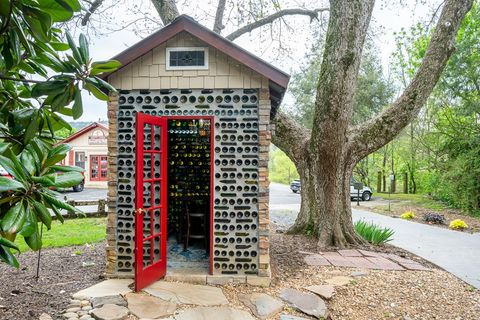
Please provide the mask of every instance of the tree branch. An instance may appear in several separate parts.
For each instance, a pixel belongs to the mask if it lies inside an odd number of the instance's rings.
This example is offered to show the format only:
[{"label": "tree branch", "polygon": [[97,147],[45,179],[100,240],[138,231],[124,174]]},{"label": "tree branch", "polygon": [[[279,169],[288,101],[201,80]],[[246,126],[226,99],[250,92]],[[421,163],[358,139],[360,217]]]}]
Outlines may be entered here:
[{"label": "tree branch", "polygon": [[175,2],[175,0],[151,0],[159,15],[164,25],[166,25],[172,22],[175,18],[179,16],[179,12]]},{"label": "tree branch", "polygon": [[214,32],[220,34],[223,29],[224,29],[223,20],[224,11],[225,11],[226,0],[219,0],[215,17],[214,25],[213,30]]},{"label": "tree branch", "polygon": [[0,74],[0,79],[4,80],[8,80],[13,81],[27,83],[42,83],[45,81],[36,80],[26,79],[22,79],[6,76]]},{"label": "tree branch", "polygon": [[83,26],[87,25],[88,21],[89,21],[91,16],[101,5],[104,1],[105,0],[96,0],[90,3],[90,7],[87,12],[83,17],[81,21],[81,25]]},{"label": "tree branch", "polygon": [[350,136],[353,141],[353,152],[358,160],[377,150],[389,142],[405,128],[417,115],[431,93],[453,51],[457,32],[462,21],[466,14],[470,10],[473,0],[448,0],[445,4],[421,64],[411,82],[402,94],[395,102],[376,117],[363,124],[351,129]]},{"label": "tree branch", "polygon": [[310,16],[311,20],[318,19],[318,13],[330,10],[327,8],[321,8],[313,10],[299,9],[287,9],[281,10],[275,13],[258,20],[242,27],[225,37],[232,41],[244,34],[252,31],[258,28],[271,23],[277,19],[285,16],[292,15],[305,15]]},{"label": "tree branch", "polygon": [[272,143],[278,147],[297,165],[304,157],[303,155],[306,149],[305,147],[307,144],[309,138],[310,132],[292,118],[281,111],[278,111],[274,119],[272,120],[275,125],[275,132],[272,138]]}]

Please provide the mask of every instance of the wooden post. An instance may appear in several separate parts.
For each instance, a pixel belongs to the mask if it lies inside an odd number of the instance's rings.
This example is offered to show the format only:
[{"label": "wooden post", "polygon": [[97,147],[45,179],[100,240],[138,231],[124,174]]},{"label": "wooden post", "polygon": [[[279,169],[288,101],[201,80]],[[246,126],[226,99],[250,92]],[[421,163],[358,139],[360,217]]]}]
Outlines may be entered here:
[{"label": "wooden post", "polygon": [[379,171],[377,173],[377,185],[376,189],[377,193],[383,192],[382,191],[382,173],[383,172]]},{"label": "wooden post", "polygon": [[408,194],[408,172],[406,172],[404,173],[403,186],[403,192],[404,194]]},{"label": "wooden post", "polygon": [[99,199],[98,201],[98,205],[97,214],[100,216],[104,216],[102,215],[106,213],[105,211],[106,201],[105,199]]}]

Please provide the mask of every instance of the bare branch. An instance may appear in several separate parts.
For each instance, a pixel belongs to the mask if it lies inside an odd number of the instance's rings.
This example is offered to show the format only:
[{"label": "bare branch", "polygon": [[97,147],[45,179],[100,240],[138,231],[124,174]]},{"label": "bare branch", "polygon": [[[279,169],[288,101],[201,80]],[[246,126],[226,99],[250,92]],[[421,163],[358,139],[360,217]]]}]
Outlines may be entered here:
[{"label": "bare branch", "polygon": [[318,13],[330,10],[327,8],[322,8],[311,10],[302,9],[296,8],[298,9],[287,9],[281,10],[275,13],[258,20],[242,27],[225,37],[232,41],[244,34],[252,31],[263,26],[271,23],[277,19],[290,15],[303,15],[310,16],[311,20],[318,19]]},{"label": "bare branch", "polygon": [[175,2],[175,0],[151,0],[159,15],[164,25],[166,25],[172,22],[175,18],[179,16],[179,12]]},{"label": "bare branch", "polygon": [[287,115],[283,112],[279,110],[273,120],[275,127],[275,132],[272,138],[272,143],[279,147],[296,165],[304,158],[303,154],[304,154],[310,133],[310,132],[291,117]]},{"label": "bare branch", "polygon": [[456,37],[459,26],[467,12],[470,10],[473,0],[448,0],[445,4],[426,52],[421,64],[414,77],[408,86],[402,94],[395,102],[376,117],[370,120],[362,125],[352,128],[350,135],[353,141],[354,154],[360,159],[384,146],[397,135],[416,117],[432,91],[440,76],[449,58],[453,52]]},{"label": "bare branch", "polygon": [[226,0],[219,0],[216,12],[213,30],[216,33],[220,34],[221,32],[225,27],[223,24],[223,19],[225,8]]},{"label": "bare branch", "polygon": [[105,0],[96,0],[92,2],[91,3],[90,7],[87,12],[83,17],[81,21],[81,25],[84,26],[86,26],[89,21],[91,16],[101,5],[104,1]]}]

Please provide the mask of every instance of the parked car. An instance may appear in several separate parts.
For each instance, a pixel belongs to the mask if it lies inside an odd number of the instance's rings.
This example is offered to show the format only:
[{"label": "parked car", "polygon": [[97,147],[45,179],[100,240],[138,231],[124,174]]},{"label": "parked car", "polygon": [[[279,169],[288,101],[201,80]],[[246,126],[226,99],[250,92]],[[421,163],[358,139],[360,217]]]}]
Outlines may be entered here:
[{"label": "parked car", "polygon": [[297,193],[300,192],[301,188],[301,183],[299,179],[295,179],[297,180],[293,180],[290,185],[290,189],[291,189],[293,193]]},{"label": "parked car", "polygon": [[[370,187],[366,186],[362,187],[364,188],[360,190],[360,192],[354,188],[354,183],[358,182],[356,181],[352,178],[350,182],[350,192],[351,200],[353,200],[357,198],[359,193],[360,195],[360,199],[364,201],[370,201],[373,193]],[[297,193],[300,192],[301,188],[301,184],[300,180],[296,179],[291,182],[290,187],[293,193]]]},{"label": "parked car", "polygon": [[354,188],[354,184],[358,182],[353,178],[351,178],[350,183],[350,192],[351,200],[357,199],[359,194],[360,195],[360,199],[364,201],[370,201],[373,193],[372,192],[371,188],[367,186],[363,186],[362,190],[357,190]]}]

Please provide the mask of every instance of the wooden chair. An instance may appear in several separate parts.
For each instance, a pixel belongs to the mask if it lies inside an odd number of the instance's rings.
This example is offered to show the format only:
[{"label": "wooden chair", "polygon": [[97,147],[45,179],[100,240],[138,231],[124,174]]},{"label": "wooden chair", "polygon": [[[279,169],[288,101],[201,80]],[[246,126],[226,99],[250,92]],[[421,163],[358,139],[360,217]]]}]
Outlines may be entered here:
[{"label": "wooden chair", "polygon": [[197,204],[193,206],[191,202],[187,202],[185,206],[186,228],[186,237],[184,237],[184,251],[188,248],[190,238],[191,239],[201,240],[203,239],[205,247],[208,253],[208,244],[207,234],[208,218],[208,210],[206,210],[205,206]]}]

